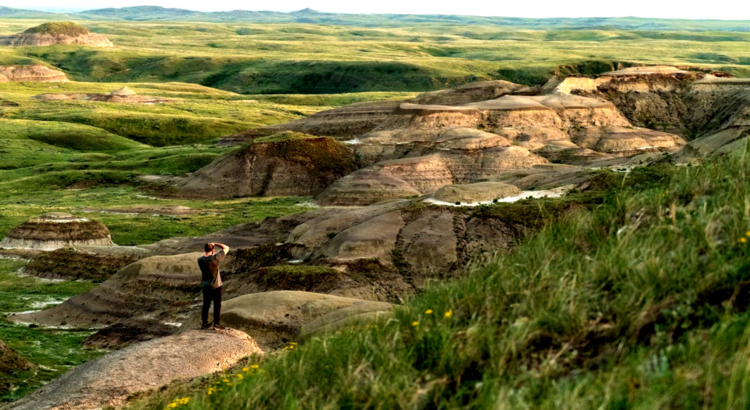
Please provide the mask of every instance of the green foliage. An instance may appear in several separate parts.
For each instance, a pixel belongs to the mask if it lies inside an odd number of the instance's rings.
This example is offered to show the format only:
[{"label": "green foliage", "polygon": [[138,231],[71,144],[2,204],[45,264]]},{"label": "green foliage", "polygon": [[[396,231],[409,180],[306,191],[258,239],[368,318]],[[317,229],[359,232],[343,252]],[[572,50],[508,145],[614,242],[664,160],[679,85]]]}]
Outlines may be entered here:
[{"label": "green foliage", "polygon": [[[289,14],[277,13],[277,17],[260,14],[236,16],[236,23],[204,24],[174,20],[206,18],[202,13],[159,18],[147,25],[118,16],[126,11],[120,9],[94,16],[88,24],[95,32],[104,33],[119,46],[115,49],[100,49],[71,46],[19,47],[0,54],[0,64],[39,63],[61,68],[74,80],[112,82],[190,82],[245,94],[333,93],[375,91],[429,91],[480,80],[503,79],[530,85],[541,84],[554,73],[592,74],[622,65],[644,64],[694,65],[709,69],[727,71],[738,76],[749,75],[745,45],[750,39],[750,33],[731,22],[660,21],[638,19],[530,20],[501,19],[493,23],[483,18],[472,18],[472,24],[458,24],[458,20],[436,16],[392,16],[384,20],[372,15],[365,21],[357,17],[320,14],[296,16],[312,23],[288,21]],[[23,27],[23,20],[3,20],[0,30],[15,32]],[[132,20],[149,17],[151,11],[133,9]]]},{"label": "green foliage", "polygon": [[259,277],[259,283],[269,289],[298,290],[310,290],[317,285],[325,283],[341,275],[339,271],[329,267],[323,266],[289,265],[279,265],[260,269],[258,273]]},{"label": "green foliage", "polygon": [[[750,403],[746,381],[747,345],[750,333],[750,298],[750,221],[747,210],[750,170],[746,153],[736,153],[713,163],[665,171],[667,164],[619,179],[619,187],[610,185],[602,203],[590,211],[575,212],[553,222],[509,252],[479,264],[464,278],[434,286],[398,311],[395,319],[373,327],[316,338],[284,354],[263,359],[260,370],[217,393],[196,392],[184,409],[281,407],[324,408],[411,408],[417,406],[444,408],[528,407],[539,408],[725,407],[742,408]],[[161,396],[165,404],[174,398]]]},{"label": "green foliage", "polygon": [[[94,332],[89,331],[31,328],[24,325],[15,325],[2,318],[0,322],[0,339],[27,360],[38,366],[33,369],[2,376],[0,382],[7,383],[11,386],[10,390],[0,394],[0,402],[15,400],[55,378],[60,376],[72,367],[92,358],[99,356],[101,352],[79,349],[79,343]],[[94,286],[88,283],[71,281],[59,282],[52,282],[30,277],[19,276],[17,272],[26,262],[0,260],[0,312],[4,313],[24,311],[31,307],[40,309],[51,304],[59,303],[76,294],[90,290]]]},{"label": "green foliage", "polygon": [[72,22],[66,21],[62,22],[53,22],[45,23],[35,27],[30,28],[24,31],[25,34],[29,34],[54,35],[52,36],[64,35],[73,37],[88,34],[89,32],[86,28]]}]

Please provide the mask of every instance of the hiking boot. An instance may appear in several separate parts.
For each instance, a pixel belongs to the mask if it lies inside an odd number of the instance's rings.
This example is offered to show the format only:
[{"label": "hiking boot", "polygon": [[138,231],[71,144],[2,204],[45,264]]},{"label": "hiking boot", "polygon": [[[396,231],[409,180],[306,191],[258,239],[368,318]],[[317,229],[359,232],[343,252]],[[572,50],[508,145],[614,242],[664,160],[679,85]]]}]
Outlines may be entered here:
[{"label": "hiking boot", "polygon": [[226,328],[219,324],[216,324],[214,327],[215,330],[222,330]]},{"label": "hiking boot", "polygon": [[207,330],[211,329],[211,326],[208,324],[204,324],[201,326],[201,330]]}]

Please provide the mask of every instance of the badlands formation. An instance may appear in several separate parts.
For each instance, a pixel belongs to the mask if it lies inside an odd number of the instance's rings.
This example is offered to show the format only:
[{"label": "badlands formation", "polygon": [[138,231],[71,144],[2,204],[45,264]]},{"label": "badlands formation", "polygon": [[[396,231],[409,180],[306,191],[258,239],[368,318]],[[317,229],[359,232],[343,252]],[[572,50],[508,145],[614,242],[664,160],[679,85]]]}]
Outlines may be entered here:
[{"label": "badlands formation", "polygon": [[5,45],[21,47],[26,46],[72,45],[79,45],[97,47],[113,47],[113,43],[103,35],[92,33],[86,28],[71,22],[51,22],[27,29],[23,32],[10,36],[0,38],[0,45]]},{"label": "badlands formation", "polygon": [[28,65],[26,66],[0,66],[0,83],[7,82],[67,82],[69,81],[66,75],[62,71],[54,70],[44,66],[38,65]]},{"label": "badlands formation", "polygon": [[[555,79],[540,87],[526,87],[502,81],[485,82],[419,96],[410,101],[366,103],[323,112],[295,122],[250,131],[224,139],[223,144],[247,144],[179,182],[178,190],[185,196],[214,197],[253,195],[317,195],[318,210],[240,225],[202,237],[174,238],[143,246],[132,263],[124,260],[111,264],[113,273],[94,289],[43,311],[15,315],[12,320],[44,326],[71,326],[98,329],[88,344],[116,348],[131,345],[75,370],[19,404],[17,408],[45,408],[64,403],[118,404],[124,394],[152,388],[176,378],[213,370],[207,366],[188,374],[169,371],[147,380],[124,380],[112,393],[99,391],[104,388],[89,375],[107,374],[110,365],[126,366],[130,358],[170,364],[168,356],[152,356],[181,340],[203,337],[194,330],[199,320],[198,251],[204,242],[224,242],[234,249],[222,266],[225,304],[221,319],[239,332],[246,331],[265,351],[348,325],[390,316],[393,305],[435,281],[460,274],[470,260],[510,247],[553,217],[597,205],[597,188],[606,185],[606,176],[595,169],[610,168],[621,171],[659,161],[688,162],[745,146],[750,129],[750,81],[664,67],[626,69],[592,78],[574,77]],[[200,189],[212,178],[239,185],[226,192]],[[92,385],[98,399],[82,396],[86,382]],[[252,343],[226,354],[252,353]],[[575,194],[562,195],[574,187]]]},{"label": "badlands formation", "polygon": [[60,248],[79,245],[97,245],[110,246],[114,245],[108,228],[100,222],[78,217],[65,213],[49,213],[28,221],[11,230],[0,243],[0,248],[18,248],[50,251]]}]

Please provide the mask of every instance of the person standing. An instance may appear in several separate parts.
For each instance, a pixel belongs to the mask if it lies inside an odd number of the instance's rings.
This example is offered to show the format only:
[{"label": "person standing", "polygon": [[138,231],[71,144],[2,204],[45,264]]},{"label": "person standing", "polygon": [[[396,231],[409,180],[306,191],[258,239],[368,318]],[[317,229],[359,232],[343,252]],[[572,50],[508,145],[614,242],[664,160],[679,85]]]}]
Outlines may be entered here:
[{"label": "person standing", "polygon": [[[209,329],[208,315],[211,303],[214,305],[213,320],[214,329],[224,329],[220,322],[222,291],[223,284],[221,278],[219,267],[220,263],[228,253],[230,248],[226,245],[219,243],[206,243],[204,247],[205,255],[197,259],[202,275],[202,283],[201,281],[203,296],[202,319],[202,324],[201,329]],[[216,247],[220,248],[220,252],[216,252]]]}]

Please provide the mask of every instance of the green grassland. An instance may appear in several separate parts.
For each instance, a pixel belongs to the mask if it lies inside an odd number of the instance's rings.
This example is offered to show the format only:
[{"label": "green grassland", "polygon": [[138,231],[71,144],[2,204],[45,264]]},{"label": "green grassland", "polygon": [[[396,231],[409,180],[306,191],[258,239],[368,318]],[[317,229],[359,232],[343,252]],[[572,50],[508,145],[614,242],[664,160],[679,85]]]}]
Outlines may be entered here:
[{"label": "green grassland", "polygon": [[[80,348],[80,342],[94,332],[88,331],[74,330],[30,328],[9,323],[3,319],[0,323],[0,339],[28,360],[37,365],[34,369],[20,372],[12,375],[0,374],[0,386],[7,387],[7,392],[0,388],[0,403],[17,399],[47,382],[58,377],[73,367],[104,353]],[[32,309],[40,309],[51,304],[59,303],[68,298],[91,289],[95,284],[73,281],[55,282],[29,277],[20,277],[17,273],[27,262],[0,260],[0,313],[20,312]]]},{"label": "green grassland", "polygon": [[[227,23],[164,21],[78,21],[91,30],[108,36],[117,46],[113,49],[99,49],[74,46],[0,48],[0,64],[40,63],[60,68],[72,78],[81,81],[130,82],[189,82],[245,94],[340,93],[371,91],[419,91],[439,89],[480,79],[504,79],[529,84],[539,84],[555,72],[601,72],[621,63],[690,65],[742,75],[750,74],[750,61],[745,50],[750,34],[746,31],[707,31],[713,25],[694,32],[689,24],[675,24],[667,31],[596,27],[583,29],[528,27],[442,22],[366,27],[301,23],[263,23],[231,22]],[[14,34],[44,22],[40,20],[0,20],[0,35]]]}]

